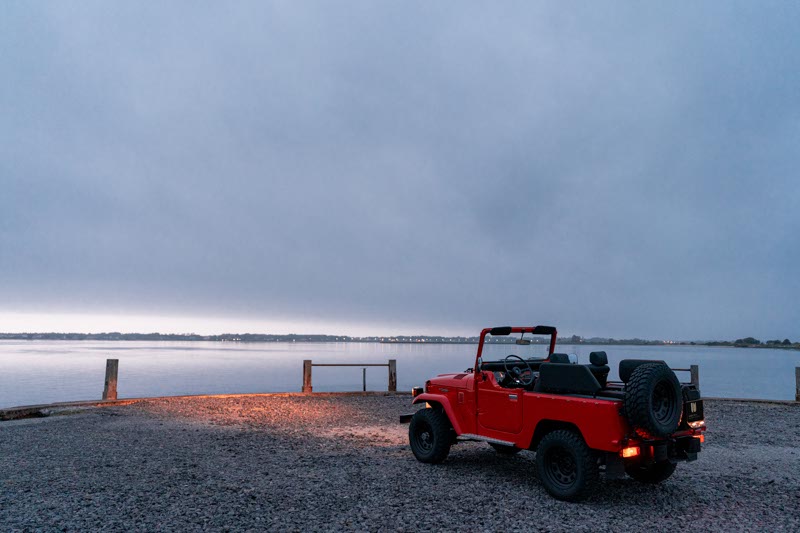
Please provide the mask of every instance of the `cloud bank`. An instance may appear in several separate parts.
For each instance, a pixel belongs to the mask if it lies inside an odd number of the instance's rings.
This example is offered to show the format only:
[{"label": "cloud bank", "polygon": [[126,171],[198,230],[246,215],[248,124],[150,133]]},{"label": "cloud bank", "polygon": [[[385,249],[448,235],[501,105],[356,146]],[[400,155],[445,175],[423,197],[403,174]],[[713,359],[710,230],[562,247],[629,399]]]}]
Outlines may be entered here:
[{"label": "cloud bank", "polygon": [[800,186],[800,54],[795,25],[800,7],[789,3],[680,4],[658,7],[629,4],[566,6],[557,2],[475,6],[416,3],[235,3],[173,2],[166,6],[100,2],[4,5],[0,24],[0,117],[0,313],[71,313],[230,317],[251,323],[348,324],[352,331],[472,333],[485,325],[547,323],[578,334],[691,339],[799,336]]}]

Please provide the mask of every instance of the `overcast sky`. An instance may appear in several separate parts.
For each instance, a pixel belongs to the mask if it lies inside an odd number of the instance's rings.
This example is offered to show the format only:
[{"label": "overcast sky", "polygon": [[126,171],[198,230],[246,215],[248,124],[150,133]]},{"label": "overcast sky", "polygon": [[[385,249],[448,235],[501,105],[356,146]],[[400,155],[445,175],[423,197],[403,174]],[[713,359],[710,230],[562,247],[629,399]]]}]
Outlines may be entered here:
[{"label": "overcast sky", "polygon": [[516,3],[372,2],[2,2],[0,19],[0,330],[122,330],[475,334],[483,326],[553,324],[564,334],[677,339],[800,337],[800,174],[800,4],[792,2],[686,2],[655,7],[633,2]]}]

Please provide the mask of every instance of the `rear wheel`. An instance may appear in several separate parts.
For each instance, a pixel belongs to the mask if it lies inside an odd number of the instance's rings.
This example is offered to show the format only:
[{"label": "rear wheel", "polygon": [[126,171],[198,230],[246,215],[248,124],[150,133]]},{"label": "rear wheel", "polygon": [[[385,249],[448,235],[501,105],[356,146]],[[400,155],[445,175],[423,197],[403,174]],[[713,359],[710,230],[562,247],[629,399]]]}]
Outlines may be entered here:
[{"label": "rear wheel", "polygon": [[445,460],[449,453],[452,440],[450,421],[443,411],[432,408],[426,408],[418,411],[413,415],[409,427],[409,441],[413,453],[419,462],[430,463],[440,463]]},{"label": "rear wheel", "polygon": [[521,451],[521,449],[514,446],[511,446],[493,443],[490,442],[489,445],[497,452],[502,455],[507,455],[509,456],[514,455]]},{"label": "rear wheel", "polygon": [[577,501],[589,496],[594,489],[599,479],[599,468],[596,456],[577,433],[567,430],[556,430],[543,437],[537,449],[536,460],[538,473],[544,487],[552,496],[558,499],[568,501]]},{"label": "rear wheel", "polygon": [[632,478],[642,483],[655,484],[659,483],[669,478],[675,472],[676,465],[668,461],[666,461],[644,466],[636,464],[625,466],[626,473]]}]

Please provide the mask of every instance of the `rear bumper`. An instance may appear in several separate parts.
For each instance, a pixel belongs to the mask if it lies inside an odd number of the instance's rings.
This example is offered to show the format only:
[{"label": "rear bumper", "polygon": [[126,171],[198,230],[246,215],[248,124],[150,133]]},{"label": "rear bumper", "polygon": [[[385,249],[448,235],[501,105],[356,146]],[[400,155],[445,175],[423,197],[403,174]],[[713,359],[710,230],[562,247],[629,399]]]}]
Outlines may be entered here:
[{"label": "rear bumper", "polygon": [[606,475],[612,479],[620,479],[625,477],[626,466],[637,464],[641,466],[646,466],[669,461],[673,463],[695,461],[702,447],[701,433],[675,436],[667,440],[653,441],[646,441],[630,444],[640,449],[635,457],[623,458],[620,453],[607,452],[605,457]]},{"label": "rear bumper", "polygon": [[639,444],[640,454],[637,459],[640,463],[647,464],[666,461],[676,462],[696,460],[698,454],[702,448],[701,439],[703,435],[683,435],[666,440],[652,441],[644,441]]},{"label": "rear bumper", "polygon": [[414,414],[412,413],[410,414],[403,414],[399,416],[399,422],[402,424],[409,424]]},{"label": "rear bumper", "polygon": [[668,450],[671,459],[682,461],[693,461],[697,459],[697,455],[702,449],[701,435],[699,436],[685,436],[676,438]]}]

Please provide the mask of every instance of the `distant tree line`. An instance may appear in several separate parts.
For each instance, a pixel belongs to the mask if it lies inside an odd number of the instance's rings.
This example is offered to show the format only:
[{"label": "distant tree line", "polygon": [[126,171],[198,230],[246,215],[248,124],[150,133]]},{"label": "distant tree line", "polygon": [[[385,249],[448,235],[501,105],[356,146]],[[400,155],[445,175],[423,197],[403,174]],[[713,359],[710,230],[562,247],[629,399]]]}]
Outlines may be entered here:
[{"label": "distant tree line", "polygon": [[760,347],[783,348],[800,348],[800,343],[794,343],[787,338],[782,340],[776,339],[767,341],[762,343],[759,339],[752,337],[746,337],[738,339],[734,341],[716,341],[704,343],[703,344],[711,346],[723,346],[746,347]]},{"label": "distant tree line", "polygon": [[[198,341],[221,342],[352,342],[407,343],[460,344],[474,344],[479,342],[479,336],[377,336],[359,337],[340,335],[310,334],[289,334],[285,335],[273,334],[229,333],[217,335],[142,333],[122,333],[118,332],[100,333],[52,333],[0,333],[0,340],[59,340],[92,341]],[[617,345],[690,345],[800,349],[800,343],[793,343],[790,339],[761,341],[753,337],[740,338],[733,341],[675,341],[634,339],[622,339],[595,337],[586,338],[576,335],[558,338],[558,344]],[[487,337],[489,343],[515,343],[517,336],[503,336]],[[534,344],[549,344],[549,337],[540,335],[529,338]]]}]

